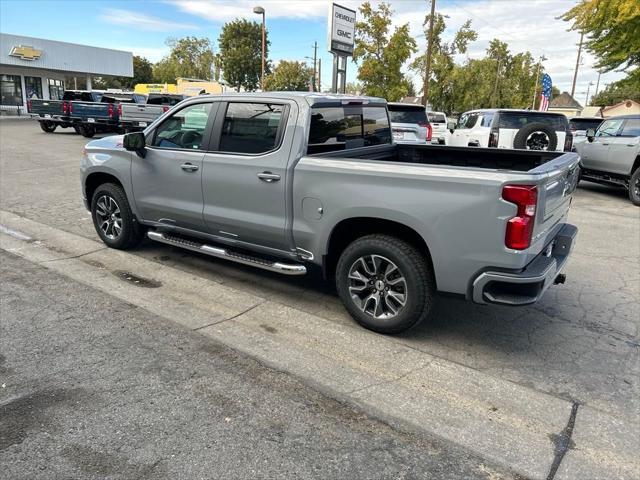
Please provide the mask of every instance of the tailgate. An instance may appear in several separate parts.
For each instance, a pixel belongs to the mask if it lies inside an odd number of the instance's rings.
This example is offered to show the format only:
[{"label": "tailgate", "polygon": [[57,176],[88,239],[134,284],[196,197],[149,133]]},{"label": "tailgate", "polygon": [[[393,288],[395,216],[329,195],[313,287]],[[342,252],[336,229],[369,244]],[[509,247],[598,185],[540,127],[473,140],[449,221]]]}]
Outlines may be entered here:
[{"label": "tailgate", "polygon": [[121,120],[124,121],[131,121],[151,123],[163,113],[163,107],[160,105],[127,104],[121,104],[122,111]]},{"label": "tailgate", "polygon": [[108,104],[100,104],[85,102],[72,102],[72,116],[77,117],[81,117],[84,119],[107,118],[109,117],[108,110]]},{"label": "tailgate", "polygon": [[545,175],[538,185],[538,205],[534,230],[534,239],[542,237],[563,221],[569,209],[573,193],[577,187],[579,176],[579,156],[574,153],[566,153],[553,160],[538,167],[528,173],[541,174]]},{"label": "tailgate", "polygon": [[391,127],[394,141],[399,142],[420,142],[424,143],[426,140],[426,128],[413,124],[392,123]]},{"label": "tailgate", "polygon": [[33,99],[35,100],[31,100],[31,113],[43,115],[47,114],[50,115],[62,115],[62,101],[52,100],[37,100]]}]

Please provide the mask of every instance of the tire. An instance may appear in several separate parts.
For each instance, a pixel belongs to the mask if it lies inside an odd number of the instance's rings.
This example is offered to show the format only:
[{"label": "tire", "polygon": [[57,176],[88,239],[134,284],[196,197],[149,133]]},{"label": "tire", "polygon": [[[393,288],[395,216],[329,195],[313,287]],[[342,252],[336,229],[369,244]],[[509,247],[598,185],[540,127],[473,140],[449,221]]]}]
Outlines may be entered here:
[{"label": "tire", "polygon": [[556,149],[558,142],[558,137],[553,128],[543,123],[535,122],[523,126],[516,134],[514,138],[514,149],[538,150],[553,151]]},{"label": "tire", "polygon": [[629,187],[628,191],[629,197],[632,203],[637,206],[640,206],[640,167],[633,172],[630,178],[629,183]]},{"label": "tire", "polygon": [[75,125],[72,125],[73,128],[76,133],[81,135],[81,126],[77,125],[73,124]]},{"label": "tire", "polygon": [[81,135],[87,138],[93,138],[96,132],[95,128],[93,126],[87,125],[81,125],[78,127]]},{"label": "tire", "polygon": [[[350,244],[341,254],[336,269],[336,285],[338,293],[345,307],[356,321],[365,328],[384,334],[396,334],[407,330],[427,318],[434,302],[435,286],[432,272],[424,255],[409,243],[389,235],[375,234],[361,237]],[[370,275],[373,270],[377,270],[377,275]]]},{"label": "tire", "polygon": [[55,123],[47,121],[40,121],[39,123],[40,127],[43,131],[47,133],[51,133],[55,131],[57,126]]},{"label": "tire", "polygon": [[[95,229],[102,241],[111,248],[124,250],[136,247],[144,237],[145,230],[135,219],[124,191],[119,185],[108,183],[99,186],[93,194],[91,202],[91,213]],[[105,228],[105,222],[109,224]]]}]

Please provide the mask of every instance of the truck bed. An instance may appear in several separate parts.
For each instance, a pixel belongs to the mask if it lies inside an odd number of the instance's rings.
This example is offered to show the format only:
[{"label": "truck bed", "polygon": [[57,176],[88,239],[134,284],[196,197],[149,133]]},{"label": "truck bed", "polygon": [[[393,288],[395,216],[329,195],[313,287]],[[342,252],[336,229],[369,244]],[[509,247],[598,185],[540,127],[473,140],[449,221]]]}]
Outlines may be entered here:
[{"label": "truck bed", "polygon": [[433,145],[421,145],[398,144],[389,146],[371,147],[366,147],[315,154],[310,156],[328,158],[347,158],[398,162],[420,164],[439,165],[528,172],[563,155],[564,152],[503,149],[495,148],[457,147]]}]

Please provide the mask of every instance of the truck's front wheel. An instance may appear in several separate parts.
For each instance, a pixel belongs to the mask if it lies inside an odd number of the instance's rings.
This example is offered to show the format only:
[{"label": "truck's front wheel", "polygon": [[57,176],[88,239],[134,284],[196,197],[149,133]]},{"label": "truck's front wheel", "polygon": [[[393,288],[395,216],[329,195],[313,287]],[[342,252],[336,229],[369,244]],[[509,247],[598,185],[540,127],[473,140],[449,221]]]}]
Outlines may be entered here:
[{"label": "truck's front wheel", "polygon": [[427,317],[432,307],[435,291],[433,276],[426,259],[414,246],[398,238],[389,235],[375,234],[361,237],[350,244],[340,256],[336,270],[336,284],[338,292],[346,308],[356,321],[366,328],[380,333],[393,334],[407,330]]},{"label": "truck's front wheel", "polygon": [[108,183],[99,186],[94,192],[91,203],[91,213],[95,229],[101,239],[107,246],[117,249],[129,249],[137,245],[144,238],[144,228],[136,221],[124,191],[119,185]]},{"label": "truck's front wheel", "polygon": [[640,207],[640,166],[632,174],[630,178],[629,185],[629,197],[633,204]]}]

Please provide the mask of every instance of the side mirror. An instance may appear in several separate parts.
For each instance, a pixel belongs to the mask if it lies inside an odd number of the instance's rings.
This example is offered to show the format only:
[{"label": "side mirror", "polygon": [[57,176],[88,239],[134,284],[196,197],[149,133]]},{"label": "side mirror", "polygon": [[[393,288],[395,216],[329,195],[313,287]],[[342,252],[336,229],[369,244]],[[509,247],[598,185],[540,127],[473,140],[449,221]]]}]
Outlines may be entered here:
[{"label": "side mirror", "polygon": [[139,156],[144,158],[146,155],[146,140],[145,136],[143,132],[133,132],[125,135],[123,141],[123,145],[126,150],[131,151],[135,151]]},{"label": "side mirror", "polygon": [[447,123],[447,127],[452,133],[455,130],[456,126],[456,122],[454,121],[450,121]]},{"label": "side mirror", "polygon": [[588,130],[587,128],[586,134],[587,140],[590,142],[592,142],[595,136],[595,129],[591,128],[589,128]]}]

